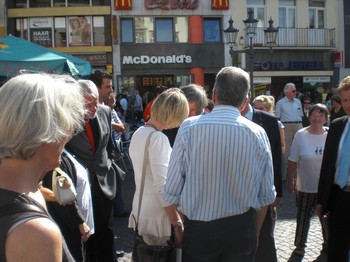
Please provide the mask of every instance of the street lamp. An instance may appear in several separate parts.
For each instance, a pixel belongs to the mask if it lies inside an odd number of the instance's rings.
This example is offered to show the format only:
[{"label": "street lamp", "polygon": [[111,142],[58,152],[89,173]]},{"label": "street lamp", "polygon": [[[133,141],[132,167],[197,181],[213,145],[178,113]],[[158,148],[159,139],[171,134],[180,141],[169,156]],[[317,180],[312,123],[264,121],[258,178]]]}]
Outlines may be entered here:
[{"label": "street lamp", "polygon": [[234,56],[234,48],[237,46],[236,41],[238,33],[239,30],[233,27],[233,23],[232,16],[229,21],[229,26],[228,28],[224,30],[224,35],[226,42],[227,46],[228,44],[230,48],[229,53],[231,57],[232,62],[232,66],[234,64],[233,60]]},{"label": "street lamp", "polygon": [[242,20],[245,25],[245,29],[247,37],[248,35],[249,41],[249,51],[250,71],[250,86],[252,98],[254,98],[255,93],[253,79],[254,59],[253,39],[253,38],[256,34],[258,19],[254,19],[253,13],[253,9],[249,9],[248,12],[248,17],[246,20]]},{"label": "street lamp", "polygon": [[[253,80],[254,66],[254,51],[253,38],[256,34],[257,29],[257,25],[259,20],[254,18],[253,9],[248,9],[248,18],[242,22],[245,24],[245,33],[249,40],[248,46],[250,50],[246,51],[234,51],[233,49],[237,46],[236,41],[237,35],[239,30],[233,27],[233,22],[232,17],[229,21],[229,27],[224,30],[225,39],[230,48],[229,52],[231,56],[232,60],[232,65],[234,65],[233,56],[235,52],[240,53],[240,52],[249,53],[250,67],[249,72],[250,70],[250,81],[251,97],[253,98],[255,97],[255,93]],[[265,44],[270,47],[270,53],[272,53],[272,47],[277,45],[276,42],[278,32],[278,28],[273,28],[273,21],[271,16],[269,22],[269,27],[264,30],[265,38]]]}]

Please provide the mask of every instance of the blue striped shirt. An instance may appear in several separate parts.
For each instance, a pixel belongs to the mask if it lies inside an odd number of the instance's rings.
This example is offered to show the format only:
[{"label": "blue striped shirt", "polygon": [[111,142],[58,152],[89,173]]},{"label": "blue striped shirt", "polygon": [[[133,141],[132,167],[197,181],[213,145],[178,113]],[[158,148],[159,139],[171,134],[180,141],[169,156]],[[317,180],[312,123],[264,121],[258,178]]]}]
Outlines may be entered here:
[{"label": "blue striped shirt", "polygon": [[272,159],[268,137],[262,128],[240,115],[239,110],[234,106],[215,106],[211,113],[189,118],[184,121],[178,132],[170,159],[167,178],[163,193],[165,202],[179,205],[179,210],[191,220],[209,221],[235,215],[241,214],[248,211],[250,207],[257,209],[273,202],[275,198],[275,191],[273,183],[273,170]]}]

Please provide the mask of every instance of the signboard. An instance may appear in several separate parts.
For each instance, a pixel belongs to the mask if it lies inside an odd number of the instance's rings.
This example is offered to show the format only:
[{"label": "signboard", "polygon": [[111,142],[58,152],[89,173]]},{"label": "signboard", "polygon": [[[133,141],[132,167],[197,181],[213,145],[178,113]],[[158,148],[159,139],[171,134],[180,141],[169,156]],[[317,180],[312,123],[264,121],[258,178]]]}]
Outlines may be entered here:
[{"label": "signboard", "polygon": [[52,47],[52,18],[50,17],[40,17],[36,18],[30,18],[29,22],[30,24],[30,41],[36,44],[46,47]]},{"label": "signboard", "polygon": [[132,0],[115,0],[115,4],[114,9],[117,10],[132,10]]},{"label": "signboard", "polygon": [[120,46],[121,60],[121,69],[155,69],[159,68],[166,69],[192,68],[196,67],[207,68],[221,68],[224,64],[224,44],[220,43],[218,44],[170,44],[154,45],[144,44],[132,45],[124,44]]},{"label": "signboard", "polygon": [[212,9],[215,10],[228,10],[229,8],[229,0],[211,0],[212,2]]}]

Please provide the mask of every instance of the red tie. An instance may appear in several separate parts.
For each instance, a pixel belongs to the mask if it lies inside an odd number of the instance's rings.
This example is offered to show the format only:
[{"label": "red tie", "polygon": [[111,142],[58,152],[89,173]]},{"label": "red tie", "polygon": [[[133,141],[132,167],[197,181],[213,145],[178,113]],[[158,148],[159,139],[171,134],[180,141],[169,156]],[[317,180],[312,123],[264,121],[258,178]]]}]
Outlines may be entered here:
[{"label": "red tie", "polygon": [[90,121],[89,120],[86,124],[85,128],[86,134],[90,143],[92,150],[93,153],[95,153],[94,137],[93,136],[92,130],[90,125]]}]

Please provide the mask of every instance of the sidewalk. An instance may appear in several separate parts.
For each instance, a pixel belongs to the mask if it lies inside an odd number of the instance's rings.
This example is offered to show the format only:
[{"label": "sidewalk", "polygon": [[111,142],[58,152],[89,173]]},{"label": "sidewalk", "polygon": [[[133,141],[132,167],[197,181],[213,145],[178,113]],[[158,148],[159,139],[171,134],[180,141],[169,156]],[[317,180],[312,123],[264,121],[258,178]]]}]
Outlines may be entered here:
[{"label": "sidewalk", "polygon": [[[295,198],[294,194],[289,194],[285,188],[284,192],[284,196],[282,200],[281,206],[277,207],[277,216],[278,216],[275,229],[275,237],[278,260],[280,262],[313,262],[319,255],[322,247],[323,237],[322,239],[321,227],[317,216],[315,214],[312,220],[308,236],[308,241],[306,251],[303,260],[298,260],[290,259],[292,253],[294,249],[294,235],[296,224],[296,213]],[[114,218],[115,234],[115,242],[116,250],[123,250],[126,252],[124,257],[118,259],[118,261],[122,261],[129,262],[131,255],[133,243],[133,231],[127,227],[128,223],[128,218]],[[135,188],[132,172],[128,172],[122,188],[123,192],[123,196],[127,210],[131,211],[132,200]]]}]

